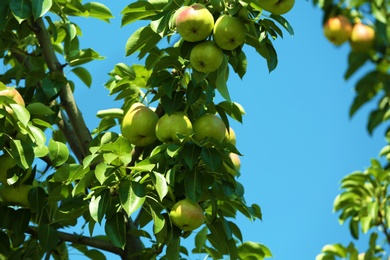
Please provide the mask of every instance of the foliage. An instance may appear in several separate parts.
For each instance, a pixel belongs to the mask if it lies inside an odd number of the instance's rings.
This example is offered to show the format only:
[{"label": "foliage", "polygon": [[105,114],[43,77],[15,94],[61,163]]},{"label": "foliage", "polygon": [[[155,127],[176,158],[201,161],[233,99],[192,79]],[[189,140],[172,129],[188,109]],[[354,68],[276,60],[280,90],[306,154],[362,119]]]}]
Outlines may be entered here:
[{"label": "foliage", "polygon": [[[389,117],[389,91],[390,77],[389,73],[390,49],[389,40],[390,40],[389,1],[339,1],[327,0],[321,1],[313,0],[314,4],[323,10],[323,21],[340,14],[348,18],[352,24],[363,23],[375,27],[375,38],[373,48],[367,51],[361,52],[351,50],[348,57],[348,66],[344,75],[345,80],[351,80],[353,76],[358,77],[355,87],[355,97],[350,109],[351,118],[362,107],[373,101],[377,101],[377,105],[368,116],[367,129],[370,134],[379,126],[388,121]],[[340,213],[339,220],[341,224],[348,221],[351,234],[354,239],[359,239],[360,230],[363,234],[370,234],[369,249],[360,255],[352,242],[347,247],[340,244],[327,245],[322,249],[322,253],[318,255],[316,259],[382,259],[387,257],[383,247],[390,245],[390,238],[389,234],[390,228],[389,196],[388,192],[389,186],[389,144],[379,153],[386,158],[383,167],[381,161],[371,160],[371,166],[364,171],[351,173],[341,181],[341,193],[336,198],[334,204],[334,210]],[[389,143],[390,128],[386,129],[385,136]],[[376,240],[383,237],[384,242]]]},{"label": "foliage", "polygon": [[[8,186],[17,190],[23,183],[33,186],[24,201],[29,207],[21,207],[5,200],[0,201],[0,256],[11,259],[53,257],[57,259],[68,259],[68,247],[74,247],[91,259],[105,259],[99,248],[117,254],[124,259],[178,259],[190,253],[181,244],[181,240],[187,238],[191,232],[183,232],[170,222],[169,209],[180,199],[187,198],[200,204],[205,212],[205,223],[195,237],[195,246],[191,253],[202,253],[216,259],[228,256],[232,259],[261,259],[272,256],[270,250],[262,244],[244,240],[240,229],[233,221],[238,212],[251,220],[262,219],[261,209],[257,204],[247,205],[244,196],[244,187],[230,172],[234,167],[228,153],[240,153],[237,147],[226,141],[220,143],[207,139],[199,143],[190,137],[190,141],[177,144],[156,142],[148,147],[135,147],[115,129],[120,125],[124,114],[134,102],[156,105],[156,112],[159,116],[185,110],[192,122],[205,113],[217,113],[228,128],[231,119],[242,123],[243,110],[240,104],[234,102],[228,91],[227,82],[230,68],[241,78],[246,74],[247,61],[242,46],[232,51],[224,51],[224,60],[220,69],[208,74],[191,69],[189,54],[195,44],[179,40],[174,42],[176,34],[172,18],[177,9],[192,2],[166,0],[133,2],[122,10],[122,26],[141,20],[148,22],[130,36],[125,47],[126,55],[137,54],[142,64],[116,64],[110,73],[106,85],[108,92],[124,103],[121,108],[110,108],[96,112],[101,122],[90,132],[74,99],[73,92],[76,87],[71,77],[77,77],[89,88],[92,84],[93,75],[82,65],[105,58],[91,48],[80,48],[81,29],[71,17],[91,17],[107,22],[113,17],[108,7],[98,2],[83,3],[79,0],[66,1],[62,0],[0,1],[0,56],[4,67],[0,76],[0,90],[12,85],[23,95],[26,107],[8,97],[0,96],[0,156],[10,156],[17,165],[6,171],[6,181],[0,187]],[[283,28],[293,35],[293,29],[282,16],[264,14],[254,1],[238,1],[233,3],[217,0],[206,4],[215,19],[225,13],[239,17],[244,21],[247,32],[246,45],[253,47],[266,62],[269,72],[277,67],[277,55],[271,41],[283,36]],[[79,223],[89,230],[89,236],[64,232]],[[95,225],[104,226],[105,235],[94,236]],[[64,75],[64,67],[73,74]]]}]

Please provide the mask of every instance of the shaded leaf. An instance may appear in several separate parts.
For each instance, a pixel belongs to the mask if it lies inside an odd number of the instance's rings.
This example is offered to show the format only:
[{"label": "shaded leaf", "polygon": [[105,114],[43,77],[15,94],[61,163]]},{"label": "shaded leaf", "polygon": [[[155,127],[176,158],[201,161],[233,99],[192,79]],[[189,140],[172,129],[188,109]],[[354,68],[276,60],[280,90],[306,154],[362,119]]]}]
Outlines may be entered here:
[{"label": "shaded leaf", "polygon": [[45,223],[40,223],[38,227],[38,237],[40,244],[42,247],[46,252],[54,249],[57,245],[59,240],[59,236],[57,230],[52,226]]},{"label": "shaded leaf", "polygon": [[126,226],[124,217],[122,213],[118,212],[117,212],[108,219],[107,220],[105,224],[105,231],[112,244],[118,247],[123,249],[126,243]]}]

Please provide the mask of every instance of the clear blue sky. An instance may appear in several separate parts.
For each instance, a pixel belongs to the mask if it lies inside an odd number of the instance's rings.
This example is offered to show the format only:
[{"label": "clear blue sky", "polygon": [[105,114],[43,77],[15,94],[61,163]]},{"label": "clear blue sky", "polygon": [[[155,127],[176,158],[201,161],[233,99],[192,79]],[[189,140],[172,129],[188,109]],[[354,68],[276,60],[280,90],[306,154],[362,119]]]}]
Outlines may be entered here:
[{"label": "clear blue sky", "polygon": [[[274,43],[279,56],[279,66],[269,75],[265,61],[250,48],[245,49],[248,60],[248,72],[242,81],[232,73],[228,85],[233,100],[243,105],[247,113],[244,119],[244,124],[232,123],[237,136],[237,146],[245,156],[241,158],[242,164],[240,180],[246,188],[246,197],[248,204],[257,203],[262,207],[263,221],[251,222],[239,216],[237,222],[243,233],[244,239],[260,242],[269,247],[274,255],[273,259],[284,260],[290,259],[310,260],[315,258],[325,244],[340,242],[346,245],[352,240],[347,226],[339,226],[338,215],[332,212],[333,200],[339,192],[339,183],[344,176],[356,170],[363,170],[370,165],[370,158],[378,158],[379,151],[385,144],[383,127],[376,130],[373,136],[369,136],[365,128],[370,105],[358,112],[354,118],[349,119],[348,110],[354,96],[353,86],[358,76],[345,83],[343,76],[347,66],[348,45],[337,48],[331,45],[323,36],[321,24],[322,12],[312,5],[310,1],[297,0],[295,7],[291,12],[285,15],[295,30],[293,38],[284,30],[284,39],[277,39]],[[95,116],[97,110],[121,106],[114,102],[103,85],[108,79],[107,73],[120,61],[128,64],[139,63],[135,57],[125,57],[124,47],[127,39],[141,23],[137,23],[120,28],[120,12],[124,7],[120,1],[102,1],[111,9],[115,17],[109,24],[92,19],[75,20],[83,30],[83,37],[79,38],[82,46],[92,47],[108,59],[101,61],[95,61],[86,67],[90,70],[94,80],[91,89],[77,85],[76,97],[91,129],[97,125],[98,120]],[[367,245],[365,241],[359,249],[366,250]],[[192,256],[191,259],[203,259],[205,256]],[[188,243],[193,244],[192,237]]]}]

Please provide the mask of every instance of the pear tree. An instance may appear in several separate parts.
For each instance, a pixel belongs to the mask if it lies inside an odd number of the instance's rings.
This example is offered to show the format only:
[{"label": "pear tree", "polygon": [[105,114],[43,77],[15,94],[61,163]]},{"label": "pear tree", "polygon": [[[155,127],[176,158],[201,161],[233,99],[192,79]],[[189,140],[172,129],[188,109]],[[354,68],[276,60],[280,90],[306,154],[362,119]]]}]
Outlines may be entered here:
[{"label": "pear tree", "polygon": [[[273,42],[282,37],[285,29],[291,36],[295,31],[281,14],[291,10],[294,0],[273,2],[267,13],[267,0],[234,1],[216,0],[212,1],[156,0],[122,2],[121,27],[138,22],[138,29],[132,32],[124,46],[117,46],[113,41],[111,47],[122,49],[125,56],[137,56],[139,64],[117,63],[107,73],[105,87],[108,94],[121,104],[95,112],[100,122],[90,127],[87,123],[74,95],[75,89],[93,86],[94,72],[88,70],[86,64],[104,59],[93,47],[93,43],[82,43],[82,28],[77,25],[78,19],[91,18],[106,22],[114,19],[109,6],[98,2],[51,0],[7,0],[0,2],[0,59],[3,65],[0,76],[0,158],[7,158],[6,167],[1,166],[0,231],[0,259],[69,259],[69,250],[77,250],[90,259],[105,259],[104,250],[117,255],[122,259],[182,259],[194,254],[202,254],[214,259],[264,259],[272,256],[271,251],[260,241],[246,241],[235,218],[239,213],[251,221],[263,218],[259,204],[246,204],[244,188],[238,179],[241,153],[236,145],[236,136],[230,124],[233,120],[243,123],[244,109],[229,93],[228,79],[233,73],[244,80],[248,64],[245,53],[246,48],[253,48],[265,62],[264,70],[271,72],[277,67],[278,59]],[[193,240],[195,245],[191,249],[183,246],[183,240]],[[12,89],[21,95],[23,103],[8,92]],[[83,233],[77,233],[76,225],[82,225]],[[99,226],[105,234],[95,234]]]}]

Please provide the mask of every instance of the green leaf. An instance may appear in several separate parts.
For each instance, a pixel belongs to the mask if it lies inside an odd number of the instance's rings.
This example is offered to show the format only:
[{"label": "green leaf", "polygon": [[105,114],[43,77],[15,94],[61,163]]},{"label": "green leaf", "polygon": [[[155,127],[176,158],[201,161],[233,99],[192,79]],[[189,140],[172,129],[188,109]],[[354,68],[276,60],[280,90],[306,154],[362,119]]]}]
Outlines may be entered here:
[{"label": "green leaf", "polygon": [[98,2],[91,2],[84,4],[84,8],[88,11],[90,17],[97,18],[108,22],[110,18],[113,18],[113,16],[109,8],[105,6],[105,5]]},{"label": "green leaf", "polygon": [[203,251],[203,247],[205,246],[207,238],[208,230],[207,226],[205,226],[196,234],[195,239],[195,249],[193,249],[193,252],[196,253],[202,253]]},{"label": "green leaf", "polygon": [[169,244],[168,245],[166,251],[166,256],[168,260],[172,259],[172,260],[176,259],[180,259],[180,238],[176,238]]},{"label": "green leaf", "polygon": [[117,212],[106,221],[105,227],[105,231],[108,237],[113,245],[123,249],[126,243],[126,229],[125,218],[122,213],[118,212]]},{"label": "green leaf", "polygon": [[47,197],[48,197],[45,191],[42,187],[33,187],[29,192],[28,197],[28,201],[30,205],[32,211],[36,212],[37,213],[41,213],[43,208],[47,201]]},{"label": "green leaf", "polygon": [[218,150],[214,149],[215,148],[202,147],[201,157],[205,163],[211,170],[211,171],[215,171],[221,166],[222,162],[222,160]]},{"label": "green leaf", "polygon": [[12,103],[8,105],[13,109],[14,115],[13,115],[23,126],[27,126],[28,123],[30,119],[30,114],[27,109],[23,106],[16,103]]},{"label": "green leaf", "polygon": [[92,83],[92,77],[88,70],[82,67],[76,67],[71,70],[86,86],[90,87]]},{"label": "green leaf", "polygon": [[11,0],[9,4],[11,4],[9,6],[14,16],[20,24],[23,20],[24,20],[28,18],[32,15],[32,8],[31,3],[30,1],[22,0]]},{"label": "green leaf", "polygon": [[27,107],[26,107],[30,114],[37,115],[51,115],[55,113],[54,111],[47,106],[40,102],[34,102],[29,104],[28,103]]},{"label": "green leaf", "polygon": [[25,170],[26,169],[30,168],[33,162],[34,158],[34,152],[32,147],[28,144],[21,140],[12,140],[10,143],[10,153],[11,155],[18,165],[20,167]]},{"label": "green leaf", "polygon": [[0,231],[0,241],[2,241],[2,243],[0,243],[0,256],[3,255],[7,256],[9,254],[10,250],[10,243],[9,238],[7,234],[1,230]]},{"label": "green leaf", "polygon": [[61,165],[65,162],[66,162],[69,156],[69,151],[67,147],[64,143],[56,141],[55,141],[52,139],[50,139],[48,149],[49,147],[49,156],[51,160],[54,167],[60,166]]},{"label": "green leaf", "polygon": [[265,246],[259,243],[249,241],[243,243],[238,246],[238,254],[241,260],[242,259],[253,259],[250,257],[254,257],[254,259],[256,259],[260,260],[265,258],[266,257],[272,257],[272,255],[269,249]]},{"label": "green leaf", "polygon": [[70,66],[75,67],[73,66],[78,66],[89,62],[93,60],[102,60],[106,58],[102,56],[100,56],[97,52],[90,48],[87,48],[89,49],[85,49],[72,51],[66,57],[66,59]]},{"label": "green leaf", "polygon": [[108,189],[101,191],[98,195],[93,195],[89,204],[89,208],[91,216],[97,223],[101,224],[101,222],[111,202],[110,193]]},{"label": "green leaf", "polygon": [[7,23],[8,19],[9,7],[9,1],[0,1],[0,31],[1,31],[5,30]]},{"label": "green leaf", "polygon": [[123,208],[126,212],[128,216],[130,216],[137,210],[142,206],[145,200],[146,193],[144,185],[134,181],[127,180],[123,180],[120,184],[118,190],[120,202]]},{"label": "green leaf", "polygon": [[46,252],[54,249],[57,245],[59,240],[59,236],[57,230],[52,226],[41,222],[38,227],[38,237],[40,244],[42,247]]},{"label": "green leaf", "polygon": [[50,9],[52,5],[52,0],[31,0],[32,8],[32,12],[34,19],[35,20],[36,20],[46,14]]},{"label": "green leaf", "polygon": [[168,194],[168,186],[165,178],[164,175],[157,172],[151,172],[150,176],[158,194],[161,201],[162,201],[164,197]]},{"label": "green leaf", "polygon": [[292,27],[287,20],[283,17],[279,15],[270,14],[272,15],[270,17],[273,19],[285,28],[289,33],[289,34],[293,36],[294,35],[294,31]]},{"label": "green leaf", "polygon": [[150,50],[155,47],[160,40],[161,40],[161,36],[153,31],[150,27],[151,26],[145,26],[147,27],[142,27],[135,31],[128,39],[125,46],[126,56],[128,56],[132,54],[137,51],[140,51],[139,58],[141,58]]},{"label": "green leaf", "polygon": [[203,195],[204,189],[204,184],[201,178],[203,174],[195,169],[187,173],[186,171],[186,173],[184,182],[186,194],[186,197],[193,201],[199,201],[200,197]]},{"label": "green leaf", "polygon": [[121,26],[124,26],[131,23],[136,21],[139,20],[151,18],[160,12],[158,11],[160,10],[155,10],[155,7],[148,1],[140,1],[129,4],[126,8],[125,7],[121,13],[122,15],[122,19]]},{"label": "green leaf", "polygon": [[188,142],[186,143],[185,143],[184,147],[181,152],[182,159],[183,159],[185,164],[189,167],[190,170],[192,170],[197,162],[199,157],[201,153],[201,147],[193,143]]},{"label": "green leaf", "polygon": [[348,59],[348,68],[344,76],[344,79],[348,80],[354,73],[368,61],[370,57],[368,53],[362,52],[350,52]]}]

